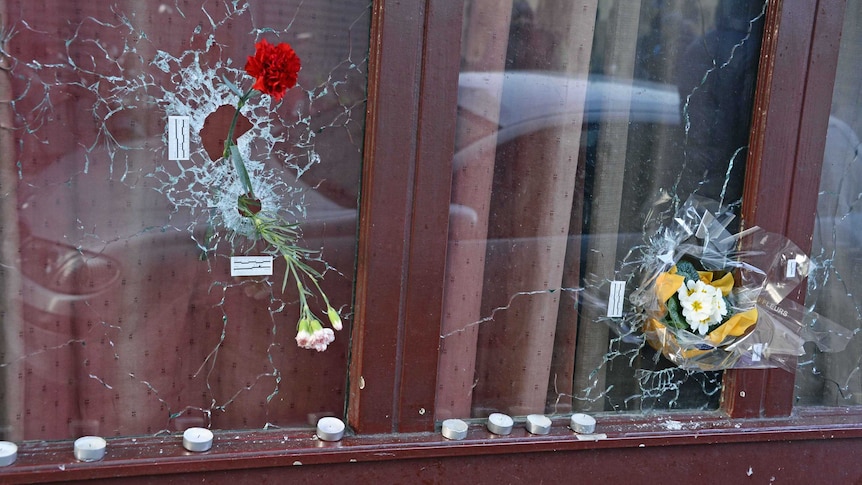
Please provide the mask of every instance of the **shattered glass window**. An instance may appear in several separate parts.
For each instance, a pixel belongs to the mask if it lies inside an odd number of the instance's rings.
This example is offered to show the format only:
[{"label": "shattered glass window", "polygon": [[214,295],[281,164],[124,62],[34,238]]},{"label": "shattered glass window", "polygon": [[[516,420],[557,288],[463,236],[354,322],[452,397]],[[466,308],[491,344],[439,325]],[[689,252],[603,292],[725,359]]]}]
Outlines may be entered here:
[{"label": "shattered glass window", "polygon": [[859,66],[862,61],[862,28],[857,21],[862,13],[862,1],[852,0],[847,2],[822,167],[811,255],[816,268],[808,283],[806,305],[849,329],[854,334],[845,352],[832,354],[821,352],[813,346],[805,356],[800,357],[797,373],[797,405],[845,406],[862,404],[862,344],[859,333],[862,320],[862,203],[862,140],[862,90],[858,80]]},{"label": "shattered glass window", "polygon": [[[348,332],[338,328],[351,322],[359,179],[365,109],[370,13],[369,0],[294,0],[272,1],[206,0],[133,1],[12,0],[0,3],[0,100],[0,152],[0,229],[3,243],[0,270],[0,420],[4,439],[68,439],[87,434],[105,436],[153,434],[199,426],[226,429],[307,426],[323,415],[344,415]],[[263,39],[273,46],[288,43],[302,62],[295,87],[287,78],[270,77],[254,92],[247,91],[259,80],[245,68]],[[325,343],[300,341],[297,324],[326,338]],[[286,51],[263,58],[263,66],[272,66]]]},{"label": "shattered glass window", "polygon": [[685,0],[597,1],[519,0],[471,0],[465,5],[449,245],[438,378],[437,419],[483,417],[494,411],[520,415],[535,413],[565,413],[578,410],[633,412],[681,409],[713,409],[718,406],[722,381],[721,366],[708,370],[679,367],[643,339],[640,328],[611,325],[613,301],[625,302],[640,283],[631,268],[655,264],[664,256],[657,248],[656,228],[672,220],[692,194],[715,203],[727,217],[722,229],[737,231],[749,129],[766,2],[759,0]]}]

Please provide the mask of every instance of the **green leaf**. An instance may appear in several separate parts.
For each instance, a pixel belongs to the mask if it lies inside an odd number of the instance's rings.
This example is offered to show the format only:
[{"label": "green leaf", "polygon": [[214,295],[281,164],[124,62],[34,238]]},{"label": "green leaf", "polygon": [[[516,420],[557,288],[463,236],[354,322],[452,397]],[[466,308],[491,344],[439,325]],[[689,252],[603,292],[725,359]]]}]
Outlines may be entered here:
[{"label": "green leaf", "polygon": [[682,309],[677,295],[675,295],[669,299],[666,304],[667,308],[667,315],[666,322],[671,326],[677,329],[687,329],[689,326],[682,314]]},{"label": "green leaf", "polygon": [[679,261],[676,266],[677,270],[677,274],[684,276],[686,280],[699,281],[700,278],[698,274],[696,269],[693,264],[687,261]]},{"label": "green leaf", "polygon": [[241,182],[248,195],[253,196],[253,192],[251,182],[244,162],[237,146],[232,144],[230,147],[231,154],[231,158]]},{"label": "green leaf", "polygon": [[288,282],[290,273],[287,271],[285,271],[285,273],[281,290],[283,294],[285,290],[287,283]]},{"label": "green leaf", "polygon": [[231,91],[239,97],[243,97],[243,94],[239,88],[235,84],[230,81],[223,75],[222,74],[222,79],[223,81],[228,87]]}]

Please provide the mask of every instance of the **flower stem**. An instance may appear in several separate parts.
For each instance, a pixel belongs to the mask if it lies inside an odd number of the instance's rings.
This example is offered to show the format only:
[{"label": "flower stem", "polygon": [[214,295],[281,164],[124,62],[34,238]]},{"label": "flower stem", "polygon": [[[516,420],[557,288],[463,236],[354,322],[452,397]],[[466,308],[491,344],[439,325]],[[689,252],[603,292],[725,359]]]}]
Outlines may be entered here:
[{"label": "flower stem", "polygon": [[240,112],[246,103],[257,91],[253,89],[249,89],[245,93],[241,95],[238,101],[237,107],[234,113],[224,145],[223,157],[225,160],[232,159],[237,166],[237,170],[246,176],[242,178],[247,194],[250,198],[254,199],[253,191],[250,182],[247,181],[247,170],[241,156],[232,156],[232,147],[236,145],[233,140]]},{"label": "flower stem", "polygon": [[233,141],[234,135],[240,112],[240,111],[255,91],[254,89],[249,89],[240,97],[235,111],[233,116],[225,142],[225,148],[223,154],[224,159],[230,157],[230,146],[234,145]]}]

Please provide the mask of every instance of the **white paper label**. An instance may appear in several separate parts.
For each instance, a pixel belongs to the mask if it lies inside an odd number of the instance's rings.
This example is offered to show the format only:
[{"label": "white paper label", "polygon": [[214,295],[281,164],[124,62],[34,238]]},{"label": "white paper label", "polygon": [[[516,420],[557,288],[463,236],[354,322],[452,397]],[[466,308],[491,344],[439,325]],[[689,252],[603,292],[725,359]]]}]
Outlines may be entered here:
[{"label": "white paper label", "polygon": [[231,276],[268,276],[273,274],[273,257],[268,255],[261,256],[235,256],[231,257]]},{"label": "white paper label", "polygon": [[752,362],[759,362],[762,360],[763,352],[766,345],[762,343],[752,345],[752,353],[751,358]]},{"label": "white paper label", "polygon": [[190,157],[189,131],[190,120],[188,116],[169,116],[168,123],[168,160],[188,160]]},{"label": "white paper label", "polygon": [[797,271],[797,262],[795,258],[793,259],[788,259],[786,269],[786,278],[795,278]]},{"label": "white paper label", "polygon": [[625,281],[611,281],[607,316],[611,318],[623,317],[623,307],[625,292]]}]

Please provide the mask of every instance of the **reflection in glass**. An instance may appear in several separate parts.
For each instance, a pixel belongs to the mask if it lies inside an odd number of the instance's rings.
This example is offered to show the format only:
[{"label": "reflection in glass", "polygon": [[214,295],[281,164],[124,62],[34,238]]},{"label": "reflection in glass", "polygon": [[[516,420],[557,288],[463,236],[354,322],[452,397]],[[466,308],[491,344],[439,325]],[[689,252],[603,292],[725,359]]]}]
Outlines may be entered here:
[{"label": "reflection in glass", "polygon": [[862,317],[862,226],[862,203],[859,195],[862,190],[862,165],[860,161],[862,122],[862,90],[858,81],[858,67],[862,58],[862,28],[856,20],[862,15],[862,0],[849,0],[846,7],[824,155],[812,246],[812,258],[817,265],[816,277],[809,278],[808,291],[805,303],[823,315],[854,331],[854,336],[846,350],[835,354],[821,353],[812,348],[809,354],[800,358],[797,376],[797,404],[810,405],[842,406],[862,404],[862,343],[858,334]]},{"label": "reflection in glass", "polygon": [[701,2],[682,0],[568,2],[551,0],[517,0],[506,2],[471,0],[465,7],[448,263],[436,418],[486,416],[495,410],[520,415],[528,413],[716,407],[718,402],[722,373],[681,372],[636,339],[613,336],[602,322],[608,286],[648,233],[648,223],[696,193],[738,208],[765,4],[760,1],[724,0]]},{"label": "reflection in glass", "polygon": [[[237,126],[238,142],[262,205],[300,223],[300,245],[315,252],[312,267],[323,274],[322,286],[336,310],[349,321],[355,248],[356,208],[363,132],[369,17],[368,1],[196,2],[4,1],[2,50],[4,67],[0,88],[3,129],[0,220],[3,236],[0,303],[3,327],[0,355],[0,403],[4,439],[44,439],[149,434],[191,427],[256,428],[313,424],[319,414],[343,414],[348,333],[343,331],[325,353],[298,349],[295,340],[298,311],[296,286],[290,283],[282,293],[283,261],[276,260],[273,276],[231,277],[230,255],[261,254],[265,246],[252,240],[231,193],[240,178],[221,153],[237,97],[229,82],[246,89],[252,84],[242,69],[259,39],[291,43],[303,61],[298,83],[279,104],[262,95],[246,106]],[[167,122],[170,115],[188,116],[190,156],[170,161]]]}]

